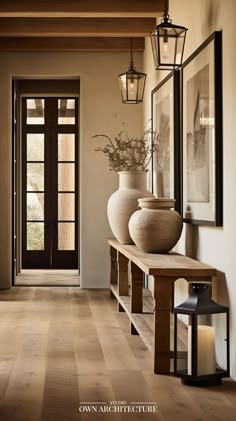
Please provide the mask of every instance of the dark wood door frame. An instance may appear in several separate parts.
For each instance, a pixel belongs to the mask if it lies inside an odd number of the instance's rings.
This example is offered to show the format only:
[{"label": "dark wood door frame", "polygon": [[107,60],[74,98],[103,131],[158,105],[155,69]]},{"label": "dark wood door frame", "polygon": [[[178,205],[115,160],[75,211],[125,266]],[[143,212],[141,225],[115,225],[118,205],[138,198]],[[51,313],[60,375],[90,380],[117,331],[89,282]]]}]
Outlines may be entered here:
[{"label": "dark wood door frame", "polygon": [[[78,215],[78,159],[76,159],[78,152],[78,123],[76,118],[76,124],[72,125],[58,125],[58,97],[51,97],[41,98],[45,103],[45,125],[26,125],[26,110],[27,96],[22,101],[22,183],[23,187],[22,214],[22,268],[39,268],[70,269],[78,267],[78,230],[75,228],[75,246],[74,250],[59,250],[58,232],[60,224],[67,223],[77,227]],[[27,162],[35,163],[31,161],[27,161],[26,151],[27,133],[42,133],[44,136],[45,153],[44,158],[44,181],[45,186],[43,191],[37,190],[37,193],[44,195],[44,218],[42,223],[44,223],[44,250],[37,251],[27,250],[27,204],[26,206],[27,196],[33,192],[27,191]],[[60,163],[58,160],[58,135],[62,133],[70,134],[71,133],[75,135],[75,162],[73,160],[75,180],[75,188],[73,193],[75,198],[75,212],[74,221],[59,220],[58,215],[58,197],[59,193],[58,186],[58,167]],[[78,98],[73,98],[75,101],[75,114],[78,114]],[[34,220],[30,219],[28,222],[35,223],[40,223],[40,220]],[[64,190],[60,193],[71,193]],[[70,162],[66,161],[66,164]]]},{"label": "dark wood door frame", "polygon": [[[62,125],[58,126],[57,121],[57,107],[55,103],[61,95],[51,97],[43,95],[46,99],[46,108],[54,103],[54,115],[51,114],[51,122],[43,129],[41,125],[28,126],[27,129],[23,127],[23,139],[26,140],[26,133],[40,133],[44,131],[45,137],[45,147],[46,160],[50,163],[50,167],[46,163],[45,179],[51,181],[46,183],[46,187],[45,194],[52,199],[53,206],[45,206],[45,222],[50,237],[53,243],[53,247],[46,238],[45,249],[45,257],[41,251],[32,253],[32,261],[29,268],[56,268],[61,269],[74,268],[78,268],[79,229],[75,229],[75,248],[74,253],[65,250],[61,251],[57,250],[55,246],[58,242],[58,231],[56,228],[58,221],[55,215],[58,215],[58,199],[57,201],[58,189],[54,186],[58,185],[58,177],[57,168],[58,164],[57,153],[57,137],[58,133],[72,133],[75,127],[72,128],[72,125]],[[75,157],[77,158],[75,164],[75,190],[78,194],[75,194],[75,220],[79,226],[78,222],[79,218],[78,175],[78,160],[79,156],[78,137],[78,120],[76,117],[76,127],[77,133],[75,136]],[[26,250],[26,234],[25,230],[26,224],[24,224],[22,239],[23,246]],[[72,95],[76,101],[75,116],[79,115],[78,104],[78,96]],[[26,157],[25,140],[22,147],[23,162],[26,162]],[[26,200],[22,200],[22,214],[26,215]],[[23,177],[24,185],[23,190],[26,195],[26,175],[23,170]],[[26,117],[26,107],[23,105],[22,110],[22,116],[24,122]],[[32,88],[32,81],[29,81],[29,92]],[[26,98],[22,98],[22,103],[24,104]],[[28,97],[34,97],[29,93]],[[65,96],[68,100],[71,96]],[[47,108],[45,113],[47,116]],[[55,159],[52,159],[53,154]],[[24,164],[24,169],[27,167]],[[24,268],[24,260],[23,265]]]}]

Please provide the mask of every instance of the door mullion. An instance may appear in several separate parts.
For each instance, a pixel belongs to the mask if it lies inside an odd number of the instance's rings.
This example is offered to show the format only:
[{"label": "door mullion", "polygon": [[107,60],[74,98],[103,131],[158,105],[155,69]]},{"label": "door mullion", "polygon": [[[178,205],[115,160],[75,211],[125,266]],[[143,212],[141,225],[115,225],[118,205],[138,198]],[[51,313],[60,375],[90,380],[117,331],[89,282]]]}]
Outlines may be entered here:
[{"label": "door mullion", "polygon": [[45,102],[45,127],[46,125],[45,134],[45,246],[47,251],[48,261],[48,267],[51,267],[51,259],[50,254],[51,256],[51,215],[50,204],[49,199],[51,194],[50,171],[51,152],[50,147],[51,136],[50,132],[50,128],[48,118],[48,101],[46,97]]},{"label": "door mullion", "polygon": [[55,220],[57,212],[56,190],[57,178],[56,172],[56,168],[55,129],[57,114],[57,99],[48,97],[46,100],[46,122],[48,134],[48,140],[47,144],[48,158],[46,163],[47,173],[47,190],[46,197],[48,220],[48,249],[49,254],[50,268],[54,268],[53,259],[54,250],[56,245],[56,227]]}]

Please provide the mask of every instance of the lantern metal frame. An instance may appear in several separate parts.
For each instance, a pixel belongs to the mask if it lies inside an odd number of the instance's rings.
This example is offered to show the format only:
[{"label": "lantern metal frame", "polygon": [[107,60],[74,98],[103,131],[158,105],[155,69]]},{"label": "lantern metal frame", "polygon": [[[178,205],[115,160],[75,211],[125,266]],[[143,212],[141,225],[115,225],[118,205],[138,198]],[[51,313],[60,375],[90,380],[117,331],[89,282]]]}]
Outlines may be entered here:
[{"label": "lantern metal frame", "polygon": [[[126,104],[137,104],[143,102],[143,98],[144,94],[146,80],[147,74],[142,72],[137,71],[135,67],[134,66],[133,58],[132,41],[132,37],[130,41],[131,46],[130,53],[130,61],[128,70],[118,75],[120,86],[121,92],[122,102]],[[130,92],[131,86],[132,81],[137,81],[136,88],[136,92],[134,96],[134,92]],[[143,85],[142,89],[140,89],[140,81],[142,81]],[[125,84],[124,86],[123,83],[123,79],[125,79]],[[124,90],[124,94],[123,96],[123,92]],[[124,88],[125,85],[125,89]]]},{"label": "lantern metal frame", "polygon": [[[150,35],[153,56],[156,70],[174,70],[178,69],[182,67],[183,57],[186,35],[188,28],[174,24],[173,24],[168,11],[168,0],[165,0],[165,7],[162,20],[161,18],[161,24],[157,24]],[[168,43],[168,39],[175,38],[175,44],[173,60],[168,63],[164,60],[161,53],[161,37],[164,43]],[[180,59],[177,63],[177,44],[180,37],[183,37],[182,50],[180,55]]]},{"label": "lantern metal frame", "polygon": [[[188,298],[185,302],[174,308],[174,375],[181,378],[183,385],[200,386],[217,385],[222,383],[222,378],[229,377],[230,369],[230,351],[229,344],[230,346],[229,327],[229,307],[221,305],[212,300],[209,294],[208,288],[211,283],[209,282],[189,282],[192,286],[192,290]],[[198,316],[219,314],[221,313],[226,315],[226,336],[225,340],[226,344],[226,370],[219,367],[214,373],[210,374],[198,375],[198,332]],[[192,326],[191,345],[191,370],[192,374],[188,374],[188,370],[177,370],[177,364],[178,354],[177,347],[178,329],[177,324],[178,318],[178,314],[188,315],[190,320],[190,325]]]}]

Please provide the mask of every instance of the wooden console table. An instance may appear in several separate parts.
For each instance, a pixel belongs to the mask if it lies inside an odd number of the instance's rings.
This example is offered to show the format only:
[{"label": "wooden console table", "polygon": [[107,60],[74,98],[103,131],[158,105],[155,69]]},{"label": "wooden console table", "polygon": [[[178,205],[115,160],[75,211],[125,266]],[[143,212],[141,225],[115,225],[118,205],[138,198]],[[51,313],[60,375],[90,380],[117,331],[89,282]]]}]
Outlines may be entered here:
[{"label": "wooden console table", "polygon": [[[170,360],[171,356],[170,343],[170,316],[173,303],[173,291],[174,283],[178,278],[183,278],[188,281],[200,281],[211,282],[213,277],[218,272],[214,268],[195,260],[176,253],[160,254],[149,254],[139,251],[135,245],[122,245],[116,239],[111,239],[107,241],[110,246],[111,262],[110,291],[111,291],[111,297],[117,297],[120,311],[126,311],[131,321],[131,334],[141,334],[141,329],[138,325],[134,323],[134,316],[143,312],[143,274],[153,275],[154,279],[154,316],[149,312],[148,317],[154,317],[154,373],[167,374],[170,372]],[[131,283],[131,292],[129,298],[128,269],[128,265],[130,261]]]}]

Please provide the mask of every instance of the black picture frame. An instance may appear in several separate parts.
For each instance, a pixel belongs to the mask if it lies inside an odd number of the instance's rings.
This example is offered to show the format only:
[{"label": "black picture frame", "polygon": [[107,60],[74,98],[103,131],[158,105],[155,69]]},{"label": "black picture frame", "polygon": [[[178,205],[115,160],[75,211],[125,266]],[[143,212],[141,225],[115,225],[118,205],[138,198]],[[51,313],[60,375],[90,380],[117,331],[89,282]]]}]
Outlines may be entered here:
[{"label": "black picture frame", "polygon": [[168,74],[151,92],[151,114],[153,141],[155,136],[158,143],[158,150],[152,155],[152,192],[158,197],[170,197],[175,199],[175,209],[181,214],[181,205],[180,154],[180,71],[176,70]]},{"label": "black picture frame", "polygon": [[182,214],[184,222],[200,225],[222,226],[223,222],[223,141],[222,114],[222,31],[215,31],[183,64],[181,74],[182,96],[181,94],[182,111],[181,175],[182,181]]}]

